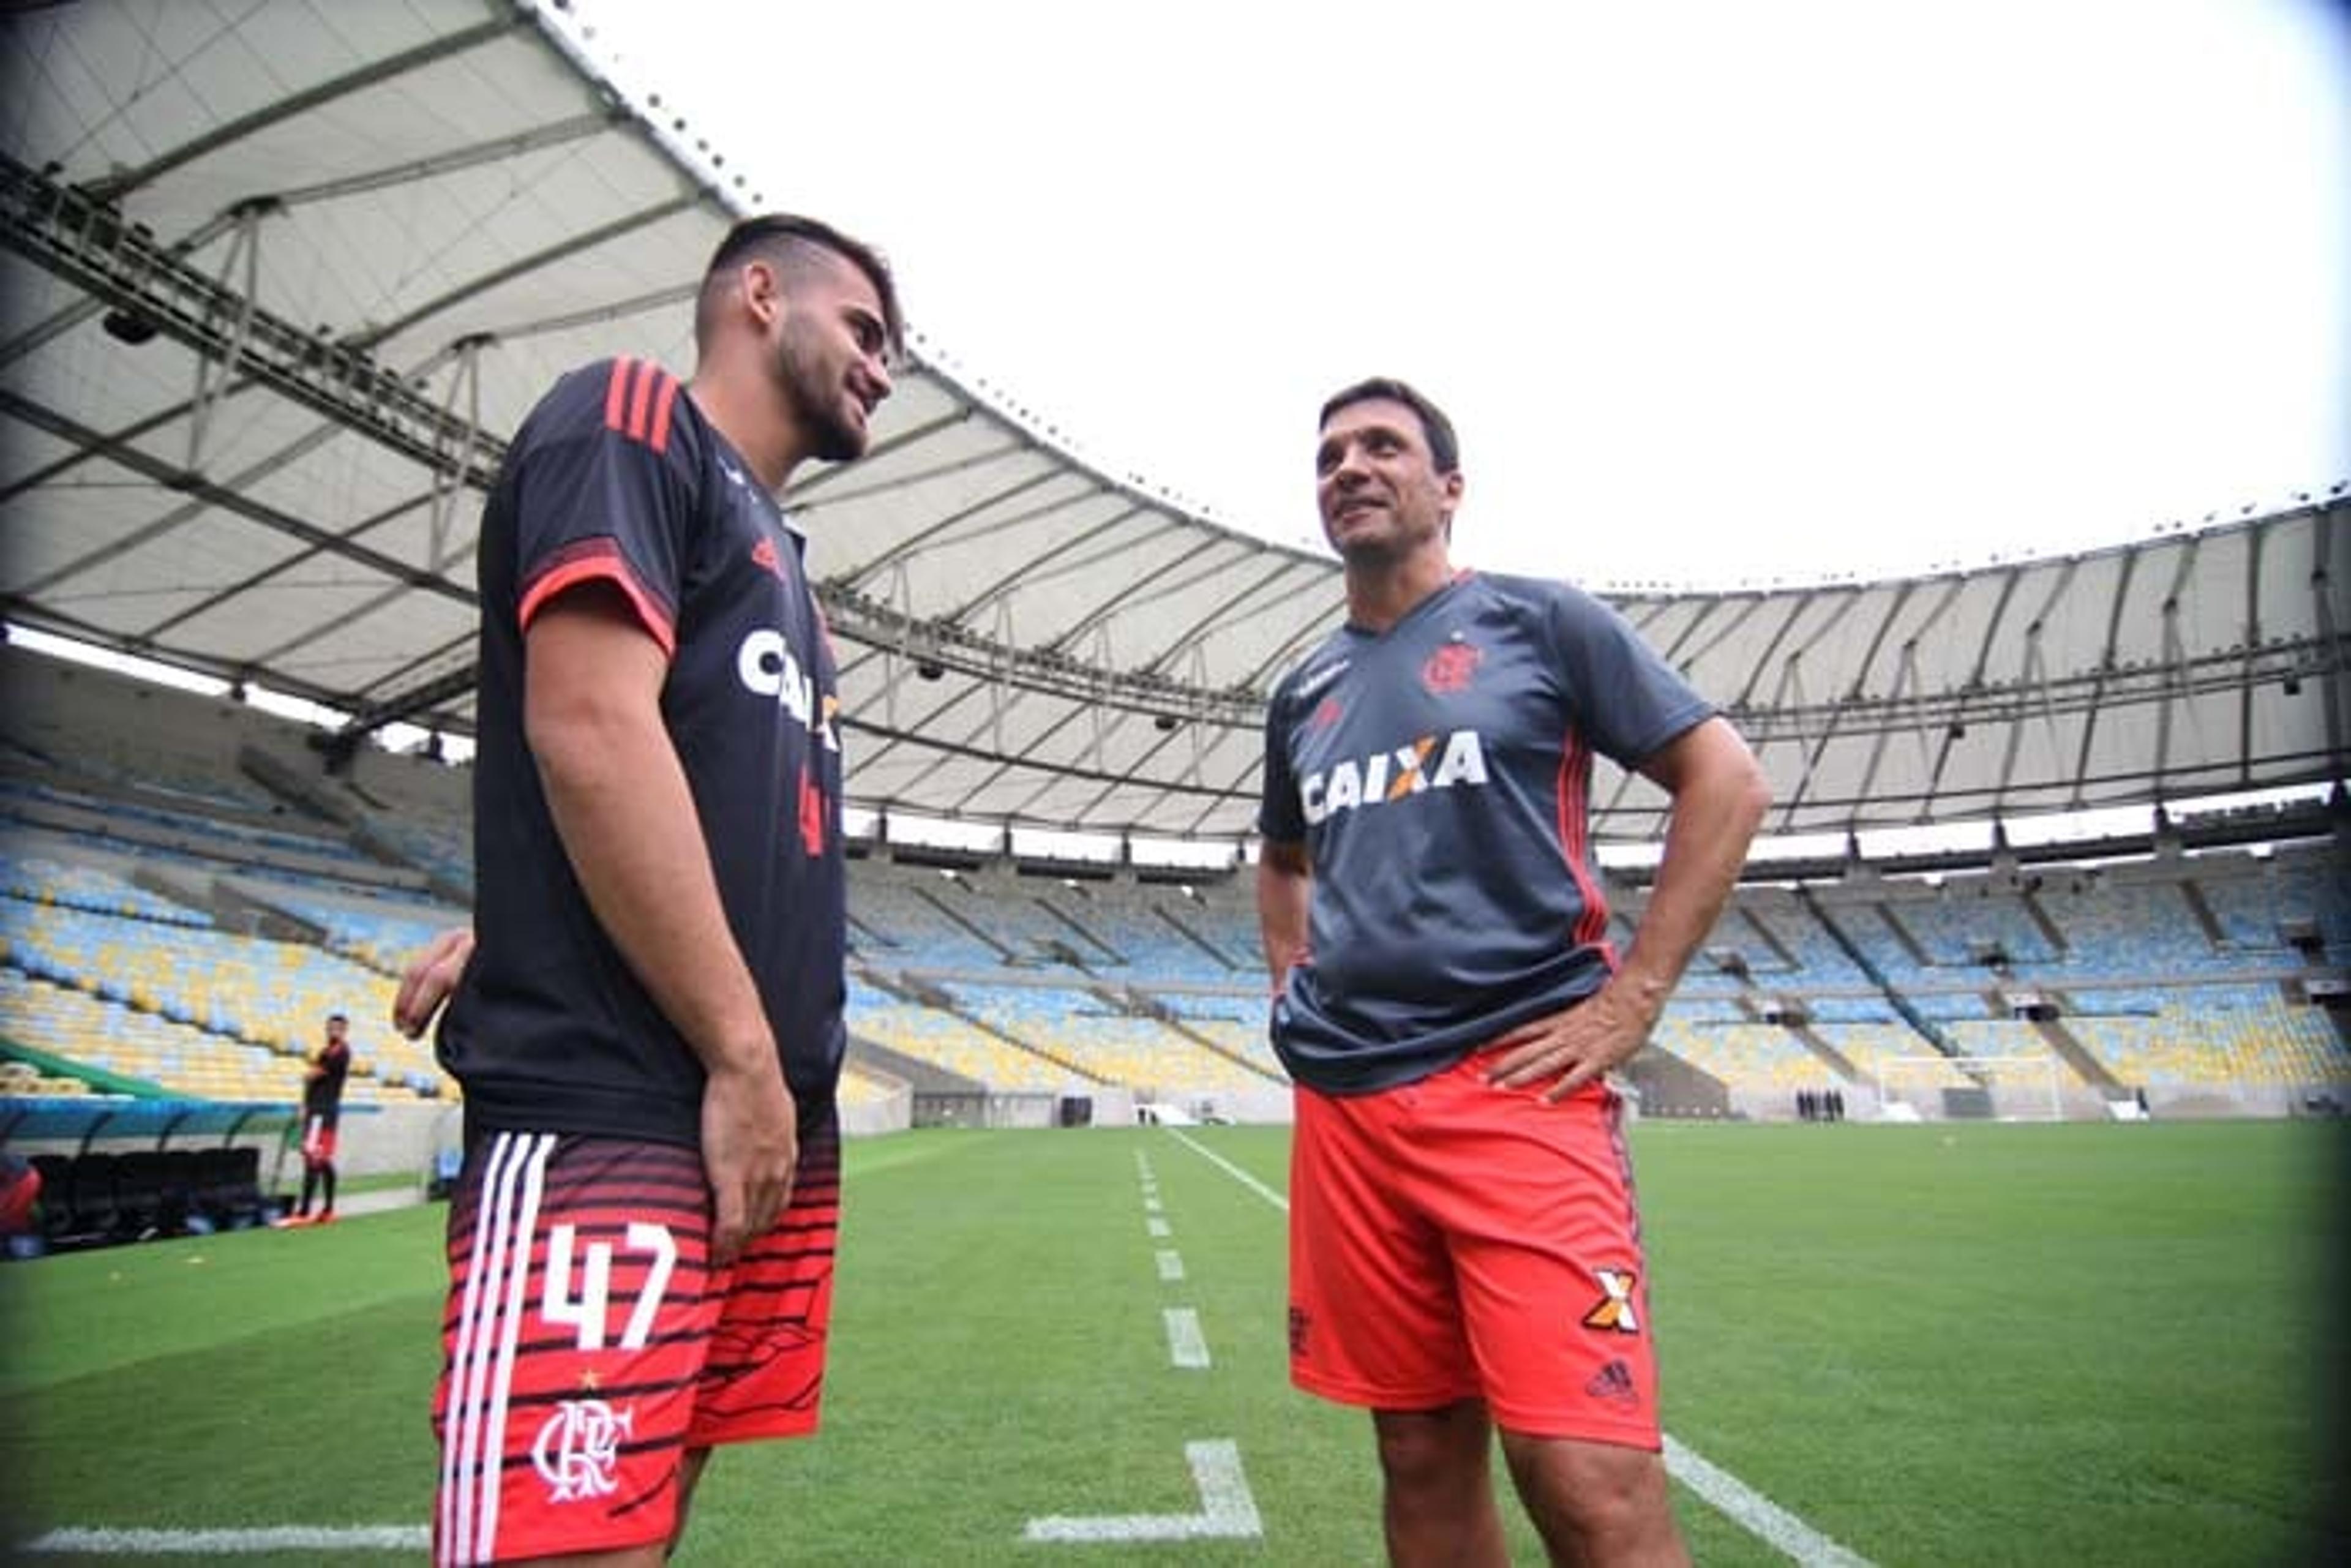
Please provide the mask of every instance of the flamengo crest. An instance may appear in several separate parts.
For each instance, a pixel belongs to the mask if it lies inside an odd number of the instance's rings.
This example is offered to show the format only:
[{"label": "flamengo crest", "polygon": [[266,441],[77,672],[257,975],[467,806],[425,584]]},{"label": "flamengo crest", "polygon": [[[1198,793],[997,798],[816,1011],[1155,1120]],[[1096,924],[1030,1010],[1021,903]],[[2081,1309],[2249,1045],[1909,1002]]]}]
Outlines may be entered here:
[{"label": "flamengo crest", "polygon": [[1422,666],[1421,676],[1425,687],[1432,693],[1441,695],[1458,693],[1468,687],[1481,661],[1481,651],[1472,643],[1447,643],[1432,653]]},{"label": "flamengo crest", "polygon": [[558,1503],[609,1495],[616,1490],[620,1443],[632,1435],[634,1406],[617,1412],[603,1399],[562,1400],[538,1432],[532,1449],[533,1465],[550,1488],[550,1501]]}]

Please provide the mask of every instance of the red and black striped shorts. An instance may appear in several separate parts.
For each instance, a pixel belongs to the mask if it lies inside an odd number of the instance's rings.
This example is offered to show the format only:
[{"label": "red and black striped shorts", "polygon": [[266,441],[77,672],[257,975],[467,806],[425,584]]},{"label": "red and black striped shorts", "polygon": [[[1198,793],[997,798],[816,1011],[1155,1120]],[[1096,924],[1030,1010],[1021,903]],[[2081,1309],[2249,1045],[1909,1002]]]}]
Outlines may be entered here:
[{"label": "red and black striped shorts", "polygon": [[436,1563],[472,1564],[624,1548],[668,1540],[677,1521],[681,1458],[688,1448],[812,1432],[818,1422],[839,1223],[840,1152],[837,1121],[830,1111],[803,1119],[792,1198],[776,1224],[728,1268],[710,1268],[708,1192],[699,1153],[684,1147],[574,1134],[495,1133],[471,1150],[450,1210],[444,1365],[433,1412],[442,1456],[434,1528]]}]

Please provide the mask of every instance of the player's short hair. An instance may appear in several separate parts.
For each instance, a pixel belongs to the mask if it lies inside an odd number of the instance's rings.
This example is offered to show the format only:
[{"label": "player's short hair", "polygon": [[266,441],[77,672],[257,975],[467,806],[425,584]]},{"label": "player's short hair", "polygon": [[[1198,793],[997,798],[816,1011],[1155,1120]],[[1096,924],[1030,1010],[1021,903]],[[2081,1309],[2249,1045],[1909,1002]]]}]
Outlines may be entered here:
[{"label": "player's short hair", "polygon": [[340,1011],[331,1011],[327,1015],[326,1021],[330,1024],[340,1022],[347,1025],[349,1021],[348,1015]]},{"label": "player's short hair", "polygon": [[1395,378],[1374,377],[1355,383],[1332,395],[1322,407],[1317,426],[1327,424],[1335,413],[1351,405],[1370,401],[1394,401],[1410,408],[1421,423],[1436,471],[1440,475],[1455,473],[1459,467],[1458,440],[1449,419],[1433,402],[1407,383]]},{"label": "player's short hair", "polygon": [[731,271],[750,259],[763,259],[777,267],[789,282],[831,257],[844,260],[856,267],[872,284],[880,300],[887,340],[893,354],[903,354],[903,319],[892,273],[884,258],[870,246],[814,219],[779,212],[748,218],[737,223],[720,242],[707,266],[696,306],[695,332],[698,348],[706,343],[715,324],[716,308]]}]

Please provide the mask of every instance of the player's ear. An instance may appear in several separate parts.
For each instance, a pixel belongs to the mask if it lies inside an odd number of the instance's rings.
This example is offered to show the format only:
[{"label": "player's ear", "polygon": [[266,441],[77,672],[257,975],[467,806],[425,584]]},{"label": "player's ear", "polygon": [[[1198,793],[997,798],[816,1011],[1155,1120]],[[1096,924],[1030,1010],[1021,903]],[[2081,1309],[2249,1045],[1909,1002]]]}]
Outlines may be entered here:
[{"label": "player's ear", "polygon": [[1464,494],[1465,483],[1462,471],[1458,467],[1440,476],[1441,514],[1446,538],[1450,540],[1454,513],[1458,508]]},{"label": "player's ear", "polygon": [[779,270],[767,260],[756,257],[744,263],[738,274],[741,295],[746,308],[756,324],[764,329],[783,314],[785,308],[784,282]]}]

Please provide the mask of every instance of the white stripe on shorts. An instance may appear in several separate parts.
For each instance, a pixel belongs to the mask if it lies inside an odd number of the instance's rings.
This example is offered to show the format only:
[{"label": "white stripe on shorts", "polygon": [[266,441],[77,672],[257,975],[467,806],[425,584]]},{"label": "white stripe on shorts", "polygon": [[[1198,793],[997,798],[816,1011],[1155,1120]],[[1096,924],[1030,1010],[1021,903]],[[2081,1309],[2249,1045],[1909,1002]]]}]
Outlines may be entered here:
[{"label": "white stripe on shorts", "polygon": [[492,1406],[486,1428],[492,1447],[483,1469],[481,1519],[478,1531],[484,1561],[493,1560],[504,1466],[504,1436],[511,1383],[524,1317],[529,1305],[527,1297],[531,1251],[542,1195],[545,1167],[557,1142],[554,1134],[541,1134],[526,1155],[522,1193],[516,1222],[517,1243],[510,1255],[510,1287],[492,1383]]},{"label": "white stripe on shorts", "polygon": [[450,1397],[444,1427],[438,1561],[446,1568],[493,1561],[499,1490],[504,1469],[503,1427],[514,1357],[523,1315],[531,1248],[546,1163],[557,1142],[554,1134],[495,1134],[485,1164],[463,1300],[450,1361]]},{"label": "white stripe on shorts", "polygon": [[497,1134],[484,1155],[485,1170],[475,1198],[475,1211],[467,1270],[446,1371],[447,1392],[444,1413],[442,1464],[436,1521],[436,1563],[444,1567],[462,1562],[465,1551],[460,1535],[470,1524],[470,1509],[460,1521],[458,1476],[462,1453],[469,1448],[473,1435],[467,1384],[473,1359],[487,1260],[491,1218],[498,1205],[494,1200],[512,1144],[507,1134]]}]

